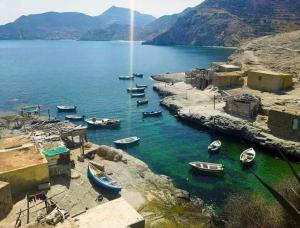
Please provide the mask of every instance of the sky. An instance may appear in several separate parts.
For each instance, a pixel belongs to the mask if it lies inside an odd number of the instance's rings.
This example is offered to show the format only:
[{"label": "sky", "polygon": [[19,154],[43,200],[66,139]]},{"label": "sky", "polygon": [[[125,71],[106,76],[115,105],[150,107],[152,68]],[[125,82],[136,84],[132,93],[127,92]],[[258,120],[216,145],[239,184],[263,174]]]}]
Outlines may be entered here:
[{"label": "sky", "polygon": [[[26,15],[46,12],[50,11],[63,12],[79,12],[87,14],[93,16],[99,15],[100,14],[113,5],[116,6],[130,8],[130,2],[134,0],[0,0],[0,24],[4,24],[13,21],[22,15]],[[135,0],[135,9],[140,12],[150,14],[156,17],[158,17],[169,14],[177,13],[183,11],[185,8],[195,6],[202,2],[204,0]]]}]

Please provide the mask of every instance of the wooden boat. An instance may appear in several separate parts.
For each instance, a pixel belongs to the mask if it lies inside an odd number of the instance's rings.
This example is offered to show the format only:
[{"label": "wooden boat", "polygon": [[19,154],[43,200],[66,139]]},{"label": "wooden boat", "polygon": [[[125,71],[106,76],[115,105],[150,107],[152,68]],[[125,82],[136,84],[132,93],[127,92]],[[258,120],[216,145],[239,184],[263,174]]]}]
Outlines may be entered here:
[{"label": "wooden boat", "polygon": [[256,154],[255,150],[252,148],[250,148],[242,152],[240,156],[240,160],[242,164],[249,164],[254,161]]},{"label": "wooden boat", "polygon": [[143,117],[157,117],[162,115],[162,111],[152,111],[148,112],[143,112],[142,115],[143,113]]},{"label": "wooden boat", "polygon": [[131,96],[131,98],[136,98],[145,97],[145,93],[132,93]]},{"label": "wooden boat", "polygon": [[215,163],[199,162],[190,162],[189,165],[193,168],[200,171],[212,173],[216,173],[223,172],[224,170],[224,165]]},{"label": "wooden boat", "polygon": [[114,193],[117,193],[121,191],[122,189],[122,187],[117,184],[114,180],[103,172],[98,169],[97,168],[96,166],[91,163],[89,163],[88,166],[88,176],[90,179],[95,185],[96,186],[100,188],[103,188]]},{"label": "wooden boat", "polygon": [[75,121],[79,121],[84,120],[84,116],[82,115],[66,115],[65,118],[67,120]]},{"label": "wooden boat", "polygon": [[88,127],[101,128],[116,128],[120,127],[121,121],[117,119],[101,119],[97,120],[96,118],[91,118],[84,121],[90,126]]},{"label": "wooden boat", "polygon": [[141,139],[136,136],[132,137],[131,137],[118,140],[114,141],[114,144],[117,146],[128,146],[138,144],[140,140]]},{"label": "wooden boat", "polygon": [[142,100],[137,100],[137,105],[140,106],[138,105],[143,105],[148,104],[148,100],[144,99]]},{"label": "wooden boat", "polygon": [[119,76],[119,80],[134,80],[134,77],[132,76]]},{"label": "wooden boat", "polygon": [[145,89],[149,86],[145,85],[142,85],[136,84],[137,89],[138,88],[143,88]]},{"label": "wooden boat", "polygon": [[57,106],[57,110],[61,112],[75,112],[77,108],[76,106]]},{"label": "wooden boat", "polygon": [[222,144],[220,140],[217,140],[213,142],[208,146],[208,150],[214,152],[219,151],[219,149],[220,149]]},{"label": "wooden boat", "polygon": [[137,73],[133,73],[134,78],[135,77],[139,77],[142,78],[143,76],[143,74]]},{"label": "wooden boat", "polygon": [[132,93],[144,93],[145,89],[146,88],[129,88],[128,87],[127,92]]}]

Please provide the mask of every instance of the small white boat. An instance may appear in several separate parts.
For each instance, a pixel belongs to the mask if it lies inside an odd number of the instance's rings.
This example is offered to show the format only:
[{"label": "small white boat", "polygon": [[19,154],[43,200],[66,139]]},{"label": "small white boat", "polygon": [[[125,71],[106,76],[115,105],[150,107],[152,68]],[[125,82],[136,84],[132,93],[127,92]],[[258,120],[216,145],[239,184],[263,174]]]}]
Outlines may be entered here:
[{"label": "small white boat", "polygon": [[134,80],[134,77],[132,76],[119,76],[119,80]]},{"label": "small white boat", "polygon": [[145,97],[145,93],[132,93],[131,96],[131,98],[136,98]]},{"label": "small white boat", "polygon": [[134,77],[138,77],[142,78],[143,76],[143,74],[139,73],[133,73],[133,74]]},{"label": "small white boat", "polygon": [[89,127],[100,128],[116,128],[120,127],[121,121],[117,119],[103,119],[89,118],[91,119],[86,119],[85,121],[88,125]]},{"label": "small white boat", "polygon": [[143,113],[143,117],[158,117],[162,115],[162,111],[152,111],[148,112],[143,112],[142,115]]},{"label": "small white boat", "polygon": [[220,149],[222,144],[220,140],[217,140],[213,142],[208,146],[208,150],[214,152],[218,151]]},{"label": "small white boat", "polygon": [[145,89],[146,88],[140,88],[134,87],[136,88],[129,88],[128,87],[127,92],[132,93],[144,93]]},{"label": "small white boat", "polygon": [[201,162],[190,162],[189,165],[193,168],[197,170],[206,172],[215,173],[223,172],[224,170],[224,165],[222,164],[213,163]]},{"label": "small white boat", "polygon": [[240,160],[242,164],[248,164],[254,161],[256,154],[255,150],[252,148],[250,148],[242,152],[240,156]]},{"label": "small white boat", "polygon": [[145,89],[149,86],[145,85],[142,85],[136,84],[137,89],[138,88],[143,88]]},{"label": "small white boat", "polygon": [[69,105],[65,106],[57,106],[57,110],[61,112],[75,112],[77,108],[76,106],[72,105]]},{"label": "small white boat", "polygon": [[130,137],[114,141],[114,144],[117,146],[127,146],[137,144],[140,140],[140,138],[136,136],[132,136],[134,137]]},{"label": "small white boat", "polygon": [[75,121],[79,121],[84,120],[84,116],[82,115],[66,115],[65,118],[67,120]]}]

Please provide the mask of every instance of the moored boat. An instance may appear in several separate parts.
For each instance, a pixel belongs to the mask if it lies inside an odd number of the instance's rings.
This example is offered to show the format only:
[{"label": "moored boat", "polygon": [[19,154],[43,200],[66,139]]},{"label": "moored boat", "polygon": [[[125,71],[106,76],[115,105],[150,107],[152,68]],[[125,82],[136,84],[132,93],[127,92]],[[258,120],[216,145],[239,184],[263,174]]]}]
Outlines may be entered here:
[{"label": "moored boat", "polygon": [[148,112],[143,112],[142,115],[143,113],[143,117],[157,117],[162,115],[162,111],[152,111]]},{"label": "moored boat", "polygon": [[145,85],[142,85],[136,84],[136,87],[139,88],[145,88],[145,89],[149,86]]},{"label": "moored boat", "polygon": [[146,99],[142,99],[144,100],[137,100],[137,105],[140,106],[138,105],[143,105],[148,104],[148,100]]},{"label": "moored boat", "polygon": [[59,105],[61,106],[57,106],[57,110],[61,112],[75,112],[77,108],[77,107],[73,105],[69,105],[65,106]]},{"label": "moored boat", "polygon": [[217,140],[213,142],[208,146],[208,150],[214,152],[219,151],[221,147],[222,144],[220,140]]},{"label": "moored boat", "polygon": [[139,73],[133,73],[133,74],[134,77],[138,77],[142,78],[143,76],[143,74]]},{"label": "moored boat", "polygon": [[86,119],[85,121],[88,125],[89,127],[100,128],[116,128],[120,127],[121,121],[117,119],[99,119],[99,120],[95,118],[89,118],[91,119]]},{"label": "moored boat", "polygon": [[75,121],[79,121],[84,120],[84,116],[82,115],[66,115],[65,118],[67,120]]},{"label": "moored boat", "polygon": [[242,164],[249,164],[253,162],[255,158],[256,154],[255,150],[252,148],[250,148],[242,152],[240,156],[240,160]]},{"label": "moored boat", "polygon": [[117,146],[129,146],[134,145],[139,143],[140,139],[139,137],[135,136],[131,137],[130,137],[114,141],[114,144]]},{"label": "moored boat", "polygon": [[224,165],[222,164],[213,163],[201,162],[195,161],[197,162],[190,162],[189,165],[193,168],[199,171],[201,171],[211,173],[216,173],[223,172],[224,170]]},{"label": "moored boat", "polygon": [[98,169],[97,168],[96,166],[91,163],[89,163],[88,166],[88,170],[87,172],[90,179],[96,186],[100,188],[104,188],[114,193],[117,193],[121,191],[122,189],[122,187],[117,184],[114,180],[103,172]]},{"label": "moored boat", "polygon": [[134,77],[132,76],[119,76],[119,80],[134,80]]},{"label": "moored boat", "polygon": [[145,89],[146,88],[139,88],[135,87],[137,88],[129,88],[128,87],[127,92],[132,93],[144,93]]},{"label": "moored boat", "polygon": [[132,93],[131,96],[132,98],[136,98],[145,97],[145,93]]}]

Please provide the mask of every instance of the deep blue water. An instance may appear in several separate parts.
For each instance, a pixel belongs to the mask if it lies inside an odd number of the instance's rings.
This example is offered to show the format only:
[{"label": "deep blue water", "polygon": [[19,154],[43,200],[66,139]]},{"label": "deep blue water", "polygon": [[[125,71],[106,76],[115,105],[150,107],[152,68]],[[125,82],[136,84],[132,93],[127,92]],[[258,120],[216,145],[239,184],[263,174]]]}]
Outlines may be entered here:
[{"label": "deep blue water", "polygon": [[[226,61],[233,49],[189,47],[174,47],[144,46],[139,43],[135,43],[134,50],[134,72],[144,73],[144,79],[136,79],[134,83],[148,84],[147,97],[150,101],[149,105],[142,107],[136,107],[136,99],[131,99],[125,90],[129,87],[130,82],[117,80],[119,75],[128,75],[129,69],[129,44],[125,42],[87,42],[65,41],[0,41],[0,110],[5,111],[9,110],[15,111],[24,104],[40,104],[44,110],[51,109],[51,115],[63,119],[65,115],[57,113],[55,107],[60,104],[74,104],[78,106],[78,113],[91,117],[108,118],[120,118],[122,122],[120,130],[89,130],[89,137],[92,142],[113,145],[113,140],[135,135],[141,137],[141,142],[139,146],[128,150],[130,154],[146,162],[155,173],[169,175],[175,182],[178,187],[185,189],[205,200],[204,202],[222,205],[229,193],[242,191],[261,192],[267,194],[257,181],[247,171],[243,170],[238,161],[239,153],[249,146],[234,139],[192,128],[179,122],[165,110],[159,106],[159,96],[153,92],[151,86],[154,82],[149,78],[150,75],[167,72],[182,72],[195,67],[208,67],[211,61]],[[271,184],[275,184],[284,177],[290,175],[287,165],[283,162],[263,153],[259,149],[254,170]],[[191,172],[187,162],[196,160],[215,162],[225,164],[225,176],[217,177],[195,175]],[[215,138],[222,138],[223,144],[221,152],[216,155],[208,155],[207,146]],[[142,111],[155,109],[163,110],[163,117],[156,119],[142,119]]]}]

